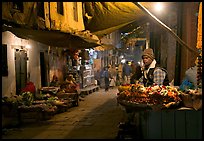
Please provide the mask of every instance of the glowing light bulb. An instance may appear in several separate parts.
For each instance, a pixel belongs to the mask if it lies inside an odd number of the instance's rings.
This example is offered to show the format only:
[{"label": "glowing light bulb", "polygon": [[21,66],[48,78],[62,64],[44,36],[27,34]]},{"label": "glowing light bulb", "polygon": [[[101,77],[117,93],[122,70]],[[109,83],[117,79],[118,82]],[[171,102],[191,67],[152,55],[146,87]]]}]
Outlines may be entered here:
[{"label": "glowing light bulb", "polygon": [[163,10],[163,4],[159,3],[158,2],[155,6],[155,10],[158,12]]},{"label": "glowing light bulb", "polygon": [[30,49],[31,47],[28,43],[26,46],[27,49]]}]

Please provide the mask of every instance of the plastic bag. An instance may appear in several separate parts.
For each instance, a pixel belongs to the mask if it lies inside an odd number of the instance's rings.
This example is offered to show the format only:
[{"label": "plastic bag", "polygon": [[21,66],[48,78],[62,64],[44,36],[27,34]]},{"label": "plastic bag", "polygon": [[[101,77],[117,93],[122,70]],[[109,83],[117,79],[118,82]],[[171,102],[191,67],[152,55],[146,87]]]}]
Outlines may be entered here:
[{"label": "plastic bag", "polygon": [[188,91],[190,89],[194,89],[194,86],[191,82],[190,83],[186,77],[182,82],[182,83],[179,88],[181,91]]},{"label": "plastic bag", "polygon": [[196,78],[197,74],[197,66],[196,66],[189,68],[185,73],[186,79],[190,82],[196,87],[197,87],[197,76]]}]

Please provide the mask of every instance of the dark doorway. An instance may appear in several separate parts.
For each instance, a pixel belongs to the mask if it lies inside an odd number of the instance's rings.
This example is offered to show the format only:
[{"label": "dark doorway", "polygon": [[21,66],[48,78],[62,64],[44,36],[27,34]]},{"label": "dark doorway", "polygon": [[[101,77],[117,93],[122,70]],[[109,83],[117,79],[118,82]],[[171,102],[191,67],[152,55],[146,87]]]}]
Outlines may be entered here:
[{"label": "dark doorway", "polygon": [[17,95],[20,94],[21,89],[25,87],[26,86],[27,78],[27,52],[24,50],[16,49],[15,54],[15,64],[16,80],[16,93]]},{"label": "dark doorway", "polygon": [[47,72],[45,60],[45,56],[44,52],[40,52],[40,61],[41,75],[41,83],[42,87],[48,86],[47,85],[47,80],[46,82],[47,78],[47,76],[46,73],[47,75],[46,71]]}]

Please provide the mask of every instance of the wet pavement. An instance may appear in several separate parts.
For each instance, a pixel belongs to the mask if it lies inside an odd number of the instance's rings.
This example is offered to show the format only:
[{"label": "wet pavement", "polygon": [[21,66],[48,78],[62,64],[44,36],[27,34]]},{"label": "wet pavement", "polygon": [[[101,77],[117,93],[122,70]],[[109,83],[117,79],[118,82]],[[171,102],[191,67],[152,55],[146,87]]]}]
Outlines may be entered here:
[{"label": "wet pavement", "polygon": [[82,101],[79,101],[79,106],[70,108],[66,112],[54,115],[50,120],[37,122],[38,123],[29,123],[21,125],[19,128],[15,128],[9,129],[2,135],[2,139],[116,139],[119,130],[118,125],[123,120],[124,116],[123,110],[121,108],[117,103],[116,97],[118,92],[117,87],[113,88],[108,91],[103,90],[105,89],[100,89],[97,91],[85,96]]}]

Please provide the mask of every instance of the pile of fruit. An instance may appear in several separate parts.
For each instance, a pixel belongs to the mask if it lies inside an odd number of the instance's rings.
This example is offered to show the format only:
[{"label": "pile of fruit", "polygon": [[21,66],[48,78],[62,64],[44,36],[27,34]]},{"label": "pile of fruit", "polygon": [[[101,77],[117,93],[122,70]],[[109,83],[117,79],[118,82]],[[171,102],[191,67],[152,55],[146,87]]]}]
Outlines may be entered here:
[{"label": "pile of fruit", "polygon": [[170,86],[166,86],[160,85],[162,86],[156,85],[151,86],[147,87],[142,86],[144,85],[138,84],[129,84],[127,85],[118,87],[119,93],[117,94],[118,96],[118,100],[124,100],[132,103],[143,104],[149,104],[154,105],[159,104],[164,105],[173,102],[177,103],[181,101],[180,96],[181,92],[177,90],[177,88]]}]

